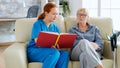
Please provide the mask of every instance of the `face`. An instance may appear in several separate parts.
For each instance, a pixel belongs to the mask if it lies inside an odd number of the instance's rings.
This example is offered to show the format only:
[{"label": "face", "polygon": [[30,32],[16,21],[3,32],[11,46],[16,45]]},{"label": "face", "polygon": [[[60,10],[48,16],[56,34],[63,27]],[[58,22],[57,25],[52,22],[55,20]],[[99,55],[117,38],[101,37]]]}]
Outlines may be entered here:
[{"label": "face", "polygon": [[85,10],[81,10],[77,12],[77,19],[79,23],[86,23],[88,18],[87,12]]},{"label": "face", "polygon": [[52,8],[50,12],[48,14],[46,11],[46,15],[47,19],[49,19],[50,22],[53,22],[57,17],[58,13],[57,8]]}]

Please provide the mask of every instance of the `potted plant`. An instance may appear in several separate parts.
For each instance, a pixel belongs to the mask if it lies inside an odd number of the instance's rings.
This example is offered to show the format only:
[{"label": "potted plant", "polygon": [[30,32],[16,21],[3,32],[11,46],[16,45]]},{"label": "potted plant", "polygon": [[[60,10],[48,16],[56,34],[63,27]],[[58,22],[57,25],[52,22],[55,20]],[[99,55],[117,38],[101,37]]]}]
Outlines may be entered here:
[{"label": "potted plant", "polygon": [[61,11],[63,11],[62,15],[65,17],[69,15],[70,15],[70,10],[69,5],[67,1],[60,1],[60,5],[61,5],[63,10]]}]

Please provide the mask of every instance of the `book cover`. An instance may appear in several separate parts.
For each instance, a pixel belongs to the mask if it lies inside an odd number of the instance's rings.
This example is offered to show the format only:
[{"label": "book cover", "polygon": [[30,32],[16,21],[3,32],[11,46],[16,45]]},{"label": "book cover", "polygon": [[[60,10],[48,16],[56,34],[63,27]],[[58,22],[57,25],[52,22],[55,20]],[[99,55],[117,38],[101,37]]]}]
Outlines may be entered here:
[{"label": "book cover", "polygon": [[58,44],[60,48],[71,48],[72,47],[75,40],[77,36],[78,35],[74,34],[64,33],[65,34],[60,34],[60,38],[59,39]]},{"label": "book cover", "polygon": [[40,32],[38,36],[38,39],[36,45],[41,47],[45,47],[49,48],[53,46],[59,45],[60,48],[71,48],[75,40],[77,35],[76,34],[62,33],[58,34],[60,33],[48,32]]}]

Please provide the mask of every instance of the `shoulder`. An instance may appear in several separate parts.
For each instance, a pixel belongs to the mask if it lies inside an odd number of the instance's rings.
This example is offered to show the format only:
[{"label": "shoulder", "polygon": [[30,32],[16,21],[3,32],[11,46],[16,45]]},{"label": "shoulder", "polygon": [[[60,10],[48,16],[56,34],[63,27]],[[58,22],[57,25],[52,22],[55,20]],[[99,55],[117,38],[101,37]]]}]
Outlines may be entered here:
[{"label": "shoulder", "polygon": [[78,27],[76,23],[75,25],[74,25],[69,29],[77,29]]},{"label": "shoulder", "polygon": [[77,25],[78,24],[74,25],[68,29],[70,33],[76,31],[80,30],[79,29]]},{"label": "shoulder", "polygon": [[35,23],[33,25],[33,27],[39,27],[43,25],[45,23],[41,20],[39,20],[35,21]]},{"label": "shoulder", "polygon": [[44,22],[42,20],[38,20],[36,21],[35,21],[34,25],[41,24]]},{"label": "shoulder", "polygon": [[89,23],[88,24],[90,28],[99,30],[99,29],[96,25]]},{"label": "shoulder", "polygon": [[53,27],[59,27],[53,22],[52,22],[49,24]]}]

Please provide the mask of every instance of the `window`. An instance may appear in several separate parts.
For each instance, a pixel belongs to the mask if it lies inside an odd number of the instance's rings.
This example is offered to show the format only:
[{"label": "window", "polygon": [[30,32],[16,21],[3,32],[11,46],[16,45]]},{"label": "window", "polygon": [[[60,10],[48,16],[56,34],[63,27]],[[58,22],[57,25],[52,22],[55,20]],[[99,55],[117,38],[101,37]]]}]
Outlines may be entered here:
[{"label": "window", "polygon": [[87,8],[89,11],[89,16],[92,17],[108,17],[112,18],[113,22],[114,30],[116,30],[120,31],[120,26],[119,28],[120,22],[119,18],[120,20],[120,3],[119,5],[120,1],[120,0],[82,0],[83,3],[81,4],[83,4],[82,7]]},{"label": "window", "polygon": [[[88,13],[89,11],[89,16],[97,17],[98,13],[98,1],[96,0],[84,0],[81,2],[83,2],[82,6],[83,8],[87,8],[89,10]],[[88,3],[88,1],[89,1],[89,2]]]}]

